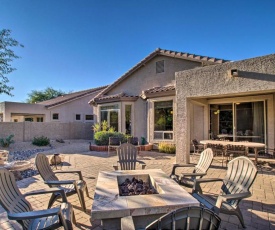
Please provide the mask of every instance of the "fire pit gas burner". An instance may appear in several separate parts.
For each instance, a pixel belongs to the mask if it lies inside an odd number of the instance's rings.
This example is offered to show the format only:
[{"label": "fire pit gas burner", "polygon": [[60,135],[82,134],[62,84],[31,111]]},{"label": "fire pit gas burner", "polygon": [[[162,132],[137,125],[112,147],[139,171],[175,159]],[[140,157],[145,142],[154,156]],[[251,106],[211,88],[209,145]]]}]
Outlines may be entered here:
[{"label": "fire pit gas burner", "polygon": [[131,181],[129,178],[126,178],[124,182],[119,185],[119,189],[121,197],[122,196],[141,195],[154,194],[158,194],[157,190],[152,186],[149,180],[145,182],[141,179],[136,179],[134,176]]}]

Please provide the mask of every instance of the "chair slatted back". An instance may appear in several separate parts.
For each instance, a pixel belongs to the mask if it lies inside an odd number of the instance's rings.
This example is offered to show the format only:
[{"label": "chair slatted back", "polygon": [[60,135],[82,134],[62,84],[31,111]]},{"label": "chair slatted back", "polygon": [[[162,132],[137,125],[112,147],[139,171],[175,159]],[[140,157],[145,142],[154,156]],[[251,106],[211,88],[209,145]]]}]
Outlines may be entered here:
[{"label": "chair slatted back", "polygon": [[185,207],[169,213],[163,216],[146,227],[146,230],[157,229],[187,229],[185,230],[194,229],[207,229],[211,230],[218,229],[220,224],[221,220],[215,213],[208,209],[201,207]]},{"label": "chair slatted back", "polygon": [[213,153],[212,149],[208,148],[206,149],[201,153],[200,158],[196,166],[195,167],[194,173],[206,173],[210,166],[213,160]]},{"label": "chair slatted back", "polygon": [[44,181],[58,181],[58,179],[55,175],[53,171],[50,166],[49,161],[46,155],[42,153],[39,153],[36,155],[35,162],[36,167]]},{"label": "chair slatted back", "polygon": [[[9,213],[20,213],[24,212],[33,211],[33,210],[30,204],[21,193],[18,188],[15,179],[14,175],[6,169],[4,168],[0,168],[0,203],[3,208]],[[30,221],[31,220],[26,220],[22,221],[17,221],[22,225],[23,229],[27,229],[29,225]]]},{"label": "chair slatted back", "polygon": [[122,144],[118,149],[117,147],[117,153],[119,160],[121,170],[134,170],[136,169],[137,157],[137,151],[136,147],[131,144],[127,143]]},{"label": "chair slatted back", "polygon": [[[228,168],[226,176],[224,180],[224,182],[221,188],[221,194],[237,194],[241,192],[248,192],[254,181],[258,172],[256,167],[252,161],[248,158],[244,156],[240,156],[240,157],[235,158],[228,163]],[[231,206],[236,207],[240,201],[240,199],[238,200],[233,200],[229,202]]]}]

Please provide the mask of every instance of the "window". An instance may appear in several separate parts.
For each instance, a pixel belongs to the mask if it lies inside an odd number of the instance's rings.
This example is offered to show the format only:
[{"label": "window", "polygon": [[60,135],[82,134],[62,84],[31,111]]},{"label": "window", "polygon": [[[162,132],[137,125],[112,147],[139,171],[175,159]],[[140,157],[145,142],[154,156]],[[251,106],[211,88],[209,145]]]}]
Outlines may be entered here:
[{"label": "window", "polygon": [[37,122],[43,122],[43,117],[37,117]]},{"label": "window", "polygon": [[75,120],[79,120],[77,121],[81,120],[81,115],[80,114],[76,114]]},{"label": "window", "polygon": [[156,62],[156,73],[160,73],[164,72],[164,60]]},{"label": "window", "polygon": [[90,121],[94,120],[94,116],[92,115],[85,115],[85,119],[86,121]]},{"label": "window", "polygon": [[169,101],[165,101],[157,102],[154,103],[154,139],[168,140],[172,140],[173,138],[173,102],[174,101],[170,100]]},{"label": "window", "polygon": [[118,132],[118,126],[119,128],[118,121],[118,114],[119,112],[118,105],[114,105],[110,106],[102,106],[100,109],[100,121],[102,122],[106,120],[109,126],[114,128],[116,132],[117,130]]},{"label": "window", "polygon": [[33,122],[33,118],[25,118],[25,121]]},{"label": "window", "polygon": [[52,116],[52,120],[59,120],[59,114],[57,113],[53,113]]},{"label": "window", "polygon": [[131,116],[132,106],[130,105],[125,105],[125,122],[126,134],[132,135],[131,134]]}]

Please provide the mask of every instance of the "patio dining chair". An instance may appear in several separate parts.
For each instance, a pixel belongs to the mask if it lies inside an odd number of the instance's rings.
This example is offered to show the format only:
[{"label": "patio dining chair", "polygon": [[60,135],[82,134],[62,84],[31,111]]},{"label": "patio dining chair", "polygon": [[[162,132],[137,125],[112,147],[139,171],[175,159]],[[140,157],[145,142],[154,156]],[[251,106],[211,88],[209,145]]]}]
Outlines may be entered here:
[{"label": "patio dining chair", "polygon": [[[39,152],[36,156],[35,160],[35,164],[38,171],[46,184],[50,187],[56,187],[60,188],[64,190],[67,196],[74,195],[72,194],[77,194],[83,211],[86,212],[86,208],[84,196],[84,191],[86,191],[86,194],[88,198],[89,196],[87,185],[83,178],[81,171],[77,170],[63,171],[53,171],[51,167],[50,166],[49,161],[46,155]],[[59,180],[57,176],[54,174],[65,174],[63,173],[78,174],[79,178],[78,180]],[[55,201],[60,197],[60,193],[53,193],[50,199],[48,206],[48,208],[52,206]]]},{"label": "patio dining chair", "polygon": [[[189,230],[193,229],[214,230],[219,229],[221,218],[212,211],[206,208],[202,207],[191,206],[189,207],[181,208],[164,215],[150,224],[145,227],[146,230],[154,230],[158,229],[159,230],[163,229],[172,230]],[[135,228],[132,216],[128,216],[121,219],[121,230],[134,230]]]},{"label": "patio dining chair", "polygon": [[[74,228],[72,223],[76,224],[75,219],[74,212],[71,204],[67,202],[66,196],[63,190],[58,188],[50,188],[48,189],[30,192],[23,195],[18,188],[15,179],[14,175],[5,168],[0,168],[0,178],[1,182],[0,191],[0,203],[7,213],[8,219],[15,220],[22,226],[23,230],[32,229],[55,229],[59,228],[63,226],[65,230],[70,230]],[[58,193],[62,197],[62,201],[61,205],[50,209],[40,210],[33,210],[31,204],[27,201],[26,197],[31,196],[45,194],[49,193]]]},{"label": "patio dining chair", "polygon": [[[213,153],[212,149],[208,148],[201,153],[200,158],[197,164],[198,165],[190,164],[181,165],[179,164],[174,164],[171,172],[170,177],[178,183],[192,188],[195,180],[201,178],[206,175],[209,168],[213,160]],[[190,173],[186,172],[176,173],[176,169],[179,168],[186,168],[191,166],[194,170]]]},{"label": "patio dining chair", "polygon": [[122,145],[117,148],[118,161],[117,162],[119,165],[113,165],[114,170],[118,170],[119,166],[121,170],[135,170],[136,168],[136,164],[138,163],[141,165],[142,169],[145,169],[146,165],[144,162],[137,160],[137,152],[138,152],[137,148],[133,145],[128,143],[120,144]]},{"label": "patio dining chair", "polygon": [[225,147],[221,144],[214,144],[208,143],[207,146],[207,148],[211,148],[213,152],[214,157],[214,161],[220,162],[222,165],[223,168],[223,163],[225,160]]},{"label": "patio dining chair", "polygon": [[117,137],[109,137],[108,150],[108,156],[112,150],[116,150],[121,144],[121,138]]},{"label": "patio dining chair", "polygon": [[227,163],[230,159],[231,160],[236,157],[241,156],[247,156],[248,152],[248,148],[246,146],[239,144],[241,145],[234,145],[228,144],[227,146],[226,144],[225,151],[225,155],[227,158]]},{"label": "patio dining chair", "polygon": [[195,155],[196,154],[200,154],[204,149],[204,145],[199,143],[197,140],[198,139],[194,139],[192,140],[191,141],[191,142],[193,146],[193,152],[194,150],[193,154]]},{"label": "patio dining chair", "polygon": [[[240,219],[241,225],[245,228],[244,220],[239,205],[240,201],[243,199],[251,196],[251,192],[249,190],[253,183],[256,177],[257,173],[257,169],[253,162],[248,158],[244,156],[239,157],[235,158],[228,163],[228,167],[226,175],[224,179],[216,178],[204,178],[196,180],[192,191],[192,195],[204,206],[212,210],[217,214],[222,213],[231,215],[235,215]],[[216,198],[215,194],[203,194],[200,184],[205,183],[216,182],[218,181],[222,182],[220,194]]]}]

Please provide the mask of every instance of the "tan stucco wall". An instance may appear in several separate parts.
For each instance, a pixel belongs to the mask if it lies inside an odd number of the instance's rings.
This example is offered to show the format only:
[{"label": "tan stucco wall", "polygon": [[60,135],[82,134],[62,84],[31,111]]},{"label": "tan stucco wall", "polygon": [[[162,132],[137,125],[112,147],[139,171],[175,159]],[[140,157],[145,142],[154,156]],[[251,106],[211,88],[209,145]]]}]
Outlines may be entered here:
[{"label": "tan stucco wall", "polygon": [[68,123],[38,122],[0,122],[0,138],[5,138],[12,134],[14,135],[14,141],[31,141],[34,137],[45,136],[51,139],[55,139],[59,138],[66,139],[82,139],[93,140],[92,123],[82,123],[72,122]]},{"label": "tan stucco wall", "polygon": [[[193,70],[189,70],[176,73],[176,89],[177,111],[177,123],[176,132],[178,137],[176,142],[177,148],[177,162],[189,162],[191,123],[193,122],[190,115],[191,111],[191,100],[201,98],[205,98],[238,97],[248,95],[255,95],[266,94],[275,92],[275,54],[234,62],[199,68]],[[268,109],[268,145],[274,142],[274,106],[272,109]],[[228,69],[237,69],[241,71],[239,77],[232,77],[228,75]],[[205,127],[201,127],[201,132],[204,133],[204,138],[208,138],[207,129]],[[271,105],[269,100],[268,105]]]}]

